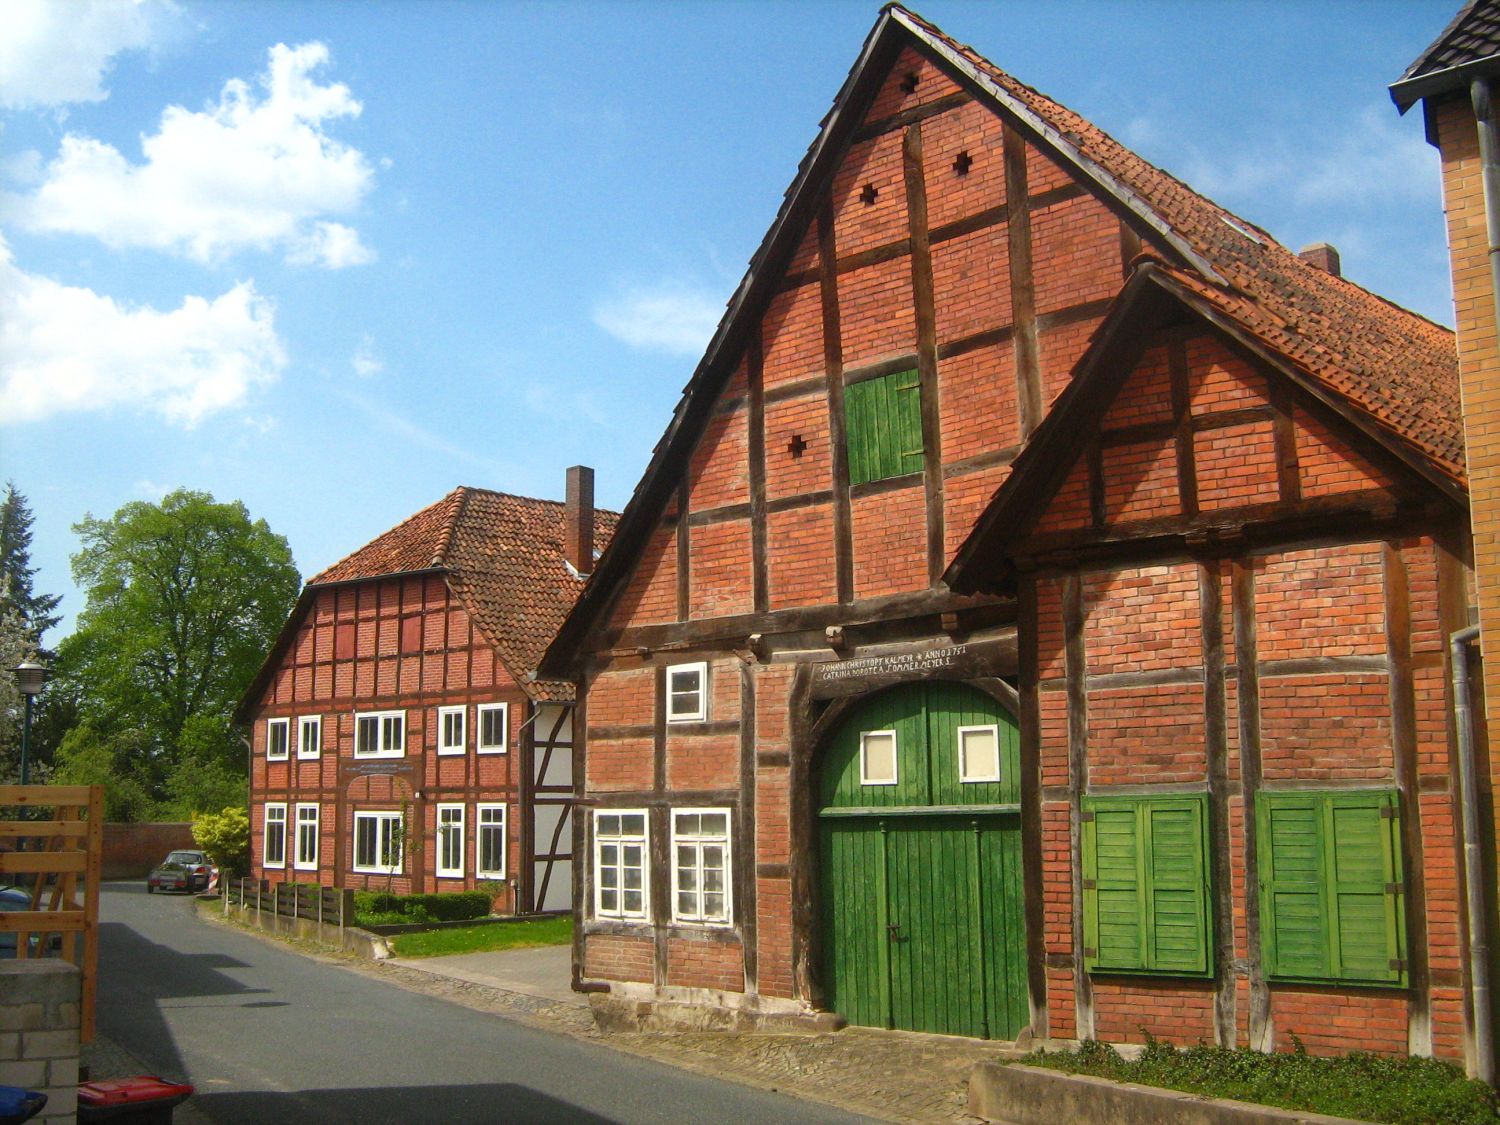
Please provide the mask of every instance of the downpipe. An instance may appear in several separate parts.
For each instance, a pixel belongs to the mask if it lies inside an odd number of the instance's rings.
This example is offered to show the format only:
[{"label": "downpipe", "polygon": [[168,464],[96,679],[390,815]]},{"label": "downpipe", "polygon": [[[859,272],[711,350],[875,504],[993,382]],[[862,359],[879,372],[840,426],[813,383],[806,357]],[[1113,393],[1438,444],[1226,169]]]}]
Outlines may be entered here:
[{"label": "downpipe", "polygon": [[1480,636],[1479,626],[1470,626],[1451,634],[1452,679],[1460,775],[1460,800],[1465,862],[1464,878],[1467,908],[1471,1003],[1474,1013],[1475,1077],[1493,1087],[1495,1079],[1494,1039],[1490,992],[1489,920],[1484,885],[1484,868],[1479,819],[1479,791],[1472,710],[1470,700],[1469,645]]},{"label": "downpipe", "polygon": [[1496,327],[1500,330],[1500,130],[1497,126],[1490,82],[1484,78],[1477,78],[1470,85],[1471,103],[1476,122],[1487,233],[1487,249]]}]

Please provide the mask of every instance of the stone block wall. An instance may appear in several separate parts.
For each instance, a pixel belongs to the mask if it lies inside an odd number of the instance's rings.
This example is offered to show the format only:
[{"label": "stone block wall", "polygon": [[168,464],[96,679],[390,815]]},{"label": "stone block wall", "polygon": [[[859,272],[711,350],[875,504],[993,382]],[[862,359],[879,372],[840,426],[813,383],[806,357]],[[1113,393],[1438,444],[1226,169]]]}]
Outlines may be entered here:
[{"label": "stone block wall", "polygon": [[75,965],[58,959],[0,962],[0,1083],[45,1093],[49,1101],[34,1121],[72,1121],[76,1119],[80,1039],[81,974]]}]

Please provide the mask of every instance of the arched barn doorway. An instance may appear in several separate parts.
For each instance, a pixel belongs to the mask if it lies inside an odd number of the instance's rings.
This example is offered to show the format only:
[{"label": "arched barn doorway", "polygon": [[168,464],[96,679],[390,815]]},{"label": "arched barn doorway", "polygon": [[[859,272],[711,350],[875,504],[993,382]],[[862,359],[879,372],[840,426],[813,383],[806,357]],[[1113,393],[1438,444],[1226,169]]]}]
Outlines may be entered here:
[{"label": "arched barn doorway", "polygon": [[994,699],[965,684],[931,681],[888,688],[855,706],[829,737],[817,775],[821,881],[822,973],[827,1005],[854,1024],[1012,1040],[1029,1021],[1023,901],[1018,732],[1014,720]]}]

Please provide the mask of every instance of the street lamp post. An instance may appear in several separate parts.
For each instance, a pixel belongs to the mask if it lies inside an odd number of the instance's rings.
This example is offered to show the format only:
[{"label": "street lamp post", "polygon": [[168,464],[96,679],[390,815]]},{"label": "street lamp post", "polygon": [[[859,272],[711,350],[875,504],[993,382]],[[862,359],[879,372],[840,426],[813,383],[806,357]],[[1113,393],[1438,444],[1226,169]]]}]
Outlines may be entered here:
[{"label": "street lamp post", "polygon": [[21,748],[20,783],[26,786],[29,782],[29,743],[34,697],[42,691],[48,676],[48,670],[44,665],[27,659],[13,669],[19,689],[25,698],[25,704]]}]

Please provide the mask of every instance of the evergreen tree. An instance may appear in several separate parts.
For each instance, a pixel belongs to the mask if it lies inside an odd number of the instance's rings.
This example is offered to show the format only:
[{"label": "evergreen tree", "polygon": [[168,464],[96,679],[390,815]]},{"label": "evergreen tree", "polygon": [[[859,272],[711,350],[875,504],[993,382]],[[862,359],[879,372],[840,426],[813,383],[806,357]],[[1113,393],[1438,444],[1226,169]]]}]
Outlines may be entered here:
[{"label": "evergreen tree", "polygon": [[60,620],[60,615],[54,612],[62,599],[56,595],[37,595],[34,590],[35,569],[30,562],[30,550],[34,517],[25,498],[12,481],[7,483],[4,497],[0,504],[0,608],[11,608],[20,614],[34,642],[39,643],[42,635]]}]

